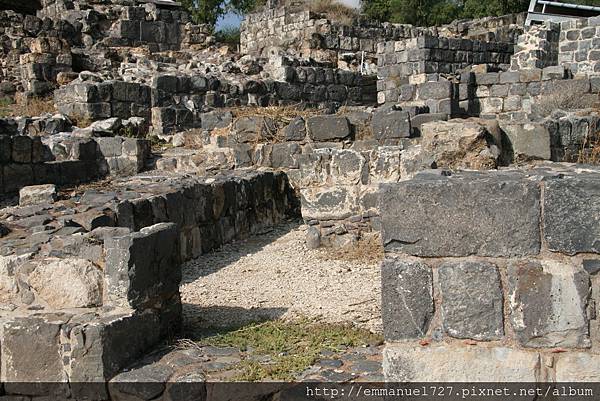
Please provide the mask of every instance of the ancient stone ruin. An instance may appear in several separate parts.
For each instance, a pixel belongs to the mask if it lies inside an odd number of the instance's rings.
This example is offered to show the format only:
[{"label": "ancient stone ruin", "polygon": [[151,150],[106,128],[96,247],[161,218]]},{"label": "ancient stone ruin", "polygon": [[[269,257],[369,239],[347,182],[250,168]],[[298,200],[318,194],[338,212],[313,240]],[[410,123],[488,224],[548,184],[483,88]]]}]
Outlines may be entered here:
[{"label": "ancient stone ruin", "polygon": [[[600,161],[600,17],[525,27],[525,15],[512,15],[427,28],[359,20],[348,26],[297,6],[272,6],[244,17],[239,51],[217,43],[208,26],[196,25],[181,7],[129,0],[42,0],[34,14],[25,10],[0,10],[0,98],[25,106],[0,119],[0,382],[0,393],[32,399],[47,395],[72,399],[124,400],[120,380],[128,381],[129,368],[178,331],[182,322],[180,288],[182,264],[227,244],[261,234],[286,220],[301,218],[306,227],[306,248],[347,248],[375,238],[383,248],[381,313],[385,343],[382,368],[388,381],[497,381],[560,382],[600,380],[600,333],[595,307],[600,289],[600,168],[593,165]],[[149,398],[178,399],[166,384]],[[30,111],[38,103],[51,104],[55,110]],[[206,399],[206,389],[201,387],[195,399]],[[158,381],[177,381],[168,373]]]}]

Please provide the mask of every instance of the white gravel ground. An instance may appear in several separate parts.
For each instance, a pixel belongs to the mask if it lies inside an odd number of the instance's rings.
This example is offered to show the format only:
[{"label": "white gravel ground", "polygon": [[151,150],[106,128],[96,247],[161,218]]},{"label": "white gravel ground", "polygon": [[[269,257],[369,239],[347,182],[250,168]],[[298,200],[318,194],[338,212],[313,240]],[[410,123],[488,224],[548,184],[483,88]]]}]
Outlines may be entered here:
[{"label": "white gravel ground", "polygon": [[183,282],[181,290],[186,330],[194,332],[210,329],[240,326],[253,321],[280,317],[285,319],[303,317],[315,318],[328,322],[346,322],[377,332],[381,332],[380,295],[380,272],[378,264],[372,262],[329,260],[325,251],[306,249],[303,227],[296,224],[286,224],[269,233],[245,241],[227,245],[218,251],[204,255],[185,264],[183,268]]}]

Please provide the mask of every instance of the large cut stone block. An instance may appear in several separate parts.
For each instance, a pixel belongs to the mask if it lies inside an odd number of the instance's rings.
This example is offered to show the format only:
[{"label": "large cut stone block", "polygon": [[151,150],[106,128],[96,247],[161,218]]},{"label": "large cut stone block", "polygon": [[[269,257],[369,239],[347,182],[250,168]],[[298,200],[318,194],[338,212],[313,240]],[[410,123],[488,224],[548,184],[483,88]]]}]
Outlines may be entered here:
[{"label": "large cut stone block", "polygon": [[445,345],[424,347],[411,344],[394,344],[386,346],[383,355],[383,368],[386,381],[405,382],[535,382],[539,374],[540,358],[538,353],[502,347],[487,348],[481,347],[470,347]]},{"label": "large cut stone block", "polygon": [[382,315],[385,340],[390,341],[412,338],[420,338],[426,335],[434,311],[432,281],[432,271],[430,267],[422,262],[406,260],[394,257],[386,257],[382,263]]},{"label": "large cut stone block", "polygon": [[491,123],[475,119],[456,119],[448,121],[441,121],[425,123],[421,126],[422,148],[425,158],[432,160],[438,168],[442,167],[454,169],[472,169],[483,170],[496,168],[501,150],[501,138],[498,128]]},{"label": "large cut stone block", "polygon": [[543,220],[544,236],[550,250],[570,254],[586,252],[600,253],[600,179],[589,175],[578,177],[567,177],[563,179],[553,179],[545,182]]},{"label": "large cut stone block", "polygon": [[362,180],[366,178],[364,175],[368,173],[365,158],[358,152],[351,150],[342,150],[332,149],[331,154],[331,162],[330,169],[333,182],[339,185],[355,185],[360,184]]},{"label": "large cut stone block", "polygon": [[48,258],[32,262],[35,267],[28,280],[29,284],[35,291],[37,295],[55,309],[98,306],[102,305],[102,272],[92,262],[84,259],[69,259]]},{"label": "large cut stone block", "polygon": [[590,347],[588,320],[586,312],[590,293],[589,275],[581,268],[549,260],[516,262],[510,265],[508,269],[510,319],[518,340],[522,345],[530,347]]},{"label": "large cut stone block", "polygon": [[327,188],[306,188],[301,190],[302,216],[305,220],[341,220],[357,214],[359,211],[359,204],[358,191],[357,187],[337,186]]},{"label": "large cut stone block", "polygon": [[[59,316],[48,314],[41,314],[36,316],[14,318],[5,323],[3,329],[3,336],[1,344],[1,381],[5,383],[10,382],[24,383],[39,382],[57,382],[66,380],[66,375],[61,354],[60,333],[61,326],[68,319],[68,315]],[[39,390],[32,386],[22,386],[29,389],[34,394]]]},{"label": "large cut stone block", "polygon": [[381,184],[382,196],[380,205],[384,245],[387,251],[397,251],[419,256],[501,256],[505,257],[538,254],[540,246],[539,219],[539,205],[540,191],[538,185],[520,176],[506,173],[491,172],[486,174],[466,173],[451,177],[422,173],[411,180],[399,183]]},{"label": "large cut stone block", "polygon": [[561,356],[555,361],[556,381],[559,382],[600,382],[600,355],[596,355],[582,352],[570,352],[559,355]]},{"label": "large cut stone block", "polygon": [[181,269],[179,265],[177,254],[177,232],[176,225],[172,223],[160,223],[152,226],[143,228],[139,231],[122,237],[107,238],[105,242],[106,254],[105,289],[109,303],[118,306],[128,306],[135,309],[159,303],[171,297],[177,293],[181,277]]},{"label": "large cut stone block", "polygon": [[124,368],[131,364],[158,343],[160,339],[160,321],[155,313],[115,313],[110,315],[100,317],[88,322],[82,321],[80,325],[73,322],[73,326],[69,333],[70,354],[68,364],[70,372],[70,380],[74,395],[79,399],[91,399],[85,397],[100,397],[106,390],[104,383]]},{"label": "large cut stone block", "polygon": [[314,141],[324,142],[331,141],[338,141],[350,136],[351,130],[349,122],[347,118],[338,116],[315,116],[308,118],[307,123],[309,137]]},{"label": "large cut stone block", "polygon": [[390,138],[406,138],[411,136],[411,123],[409,113],[405,111],[387,110],[375,113],[372,119],[371,124],[374,137],[379,141]]},{"label": "large cut stone block", "polygon": [[478,340],[491,340],[500,339],[503,335],[503,300],[499,272],[495,265],[485,262],[462,261],[452,262],[443,263],[439,268],[439,283],[442,300],[442,316],[444,329],[450,336],[460,338],[470,338]]},{"label": "large cut stone block", "polygon": [[551,149],[550,132],[542,123],[516,123],[502,124],[501,128],[508,138],[511,146],[510,153],[512,153],[512,160],[520,162],[533,159],[540,159],[549,160],[551,156]]},{"label": "large cut stone block", "polygon": [[19,206],[26,206],[40,204],[49,204],[53,203],[56,199],[57,194],[55,185],[51,184],[44,185],[30,186],[19,189]]}]

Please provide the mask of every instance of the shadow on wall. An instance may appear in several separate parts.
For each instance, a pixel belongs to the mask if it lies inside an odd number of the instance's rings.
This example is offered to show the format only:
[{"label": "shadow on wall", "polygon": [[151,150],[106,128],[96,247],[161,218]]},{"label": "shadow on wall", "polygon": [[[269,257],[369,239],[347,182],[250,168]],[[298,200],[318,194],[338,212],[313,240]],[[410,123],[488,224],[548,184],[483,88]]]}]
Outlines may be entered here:
[{"label": "shadow on wall", "polygon": [[[204,307],[194,304],[183,303],[183,329],[181,334],[181,338],[189,339],[195,341],[200,341],[202,338],[217,334],[223,334],[234,331],[254,323],[260,323],[279,319],[287,312],[287,308],[254,308],[248,309],[240,307],[222,306],[214,306]],[[219,322],[227,322],[220,325]]]},{"label": "shadow on wall", "polygon": [[39,0],[21,0],[17,1],[13,0],[0,0],[0,10],[12,10],[19,13],[35,15],[38,10],[42,8]]}]

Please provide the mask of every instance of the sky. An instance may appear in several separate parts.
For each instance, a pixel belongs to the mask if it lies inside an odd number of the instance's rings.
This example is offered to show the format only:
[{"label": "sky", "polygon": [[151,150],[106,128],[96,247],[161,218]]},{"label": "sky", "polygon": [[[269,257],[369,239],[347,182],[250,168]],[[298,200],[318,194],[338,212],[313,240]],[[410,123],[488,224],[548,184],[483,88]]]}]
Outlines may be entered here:
[{"label": "sky", "polygon": [[[216,26],[217,30],[227,27],[238,27],[241,21],[241,16],[234,13],[229,13],[219,19]],[[358,7],[361,0],[338,0],[341,2],[349,6],[354,7]]]}]

